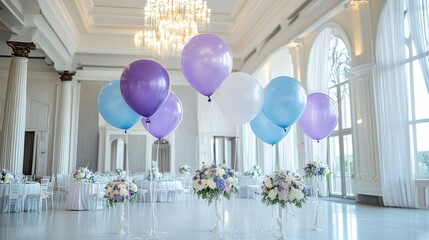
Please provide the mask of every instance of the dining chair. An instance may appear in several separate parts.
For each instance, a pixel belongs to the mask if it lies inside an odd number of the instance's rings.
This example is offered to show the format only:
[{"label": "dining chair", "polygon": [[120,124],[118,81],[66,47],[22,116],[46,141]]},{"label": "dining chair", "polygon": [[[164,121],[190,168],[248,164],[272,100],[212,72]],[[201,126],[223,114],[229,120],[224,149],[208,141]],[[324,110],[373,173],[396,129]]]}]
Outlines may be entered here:
[{"label": "dining chair", "polygon": [[146,195],[148,194],[148,190],[144,188],[144,181],[143,179],[145,178],[140,179],[142,180],[138,180],[139,185],[138,189],[139,187],[139,189],[138,193],[139,191],[138,200],[141,201],[146,202]]},{"label": "dining chair", "polygon": [[105,187],[107,183],[103,178],[99,178],[99,181],[96,183],[94,184],[97,184],[96,191],[93,193],[89,195],[89,210],[93,210],[104,209],[107,205],[107,200],[104,196],[105,192],[104,194]]},{"label": "dining chair", "polygon": [[67,175],[61,174],[57,174],[56,179],[56,183],[57,199],[65,201],[67,197],[69,186],[70,181],[70,177]]},{"label": "dining chair", "polygon": [[9,193],[6,198],[8,199],[4,203],[8,205],[7,206],[8,213],[12,212],[11,211],[12,206],[14,206],[16,211],[22,213],[24,210],[24,203],[25,199],[24,184],[22,181],[22,179],[20,180],[12,180],[9,184]]}]

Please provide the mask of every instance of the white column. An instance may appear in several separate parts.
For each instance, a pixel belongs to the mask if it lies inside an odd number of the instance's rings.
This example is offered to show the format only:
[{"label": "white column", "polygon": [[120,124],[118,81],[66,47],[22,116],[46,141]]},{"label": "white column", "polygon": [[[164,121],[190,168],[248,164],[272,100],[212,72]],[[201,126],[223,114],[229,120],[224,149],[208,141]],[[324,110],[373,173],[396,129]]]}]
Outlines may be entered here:
[{"label": "white column", "polygon": [[71,130],[71,120],[72,98],[72,85],[71,81],[74,74],[66,71],[60,74],[61,83],[61,98],[59,112],[59,120],[57,130],[57,147],[56,156],[54,156],[54,173],[61,174],[69,174],[70,171],[69,166],[70,158]]},{"label": "white column", "polygon": [[7,169],[16,174],[23,174],[23,168],[24,141],[25,137],[26,103],[27,68],[28,60],[28,55],[30,51],[35,49],[34,43],[28,43],[7,41],[7,43],[13,50],[8,79],[6,92],[5,105],[3,120],[0,154],[0,160],[2,167]]}]

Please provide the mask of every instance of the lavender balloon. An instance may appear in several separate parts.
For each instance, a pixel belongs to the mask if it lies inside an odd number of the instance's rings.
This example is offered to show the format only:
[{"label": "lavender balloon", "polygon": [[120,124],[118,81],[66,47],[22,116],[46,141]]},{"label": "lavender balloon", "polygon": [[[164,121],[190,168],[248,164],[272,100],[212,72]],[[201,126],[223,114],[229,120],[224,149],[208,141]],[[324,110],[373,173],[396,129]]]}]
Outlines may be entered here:
[{"label": "lavender balloon", "polygon": [[183,74],[192,87],[202,94],[209,97],[216,91],[227,76],[229,76],[232,70],[232,56],[231,51],[225,41],[213,34],[200,34],[190,39],[186,44],[183,49],[181,57],[181,65]]},{"label": "lavender balloon", "polygon": [[305,108],[304,113],[298,121],[299,126],[300,126],[306,135],[313,139],[318,141],[330,135],[337,125],[338,117],[337,103],[327,95],[319,92],[315,92],[307,96],[307,104]]},{"label": "lavender balloon", "polygon": [[143,126],[147,129],[150,134],[159,139],[163,138],[165,137],[176,129],[180,123],[182,119],[183,113],[183,108],[181,102],[177,96],[171,91],[167,99],[162,105],[159,109],[151,118],[150,124],[142,119]]},{"label": "lavender balloon", "polygon": [[120,83],[120,87],[122,95],[127,104],[136,112],[142,116],[146,117],[147,122],[149,119],[165,101],[170,91],[170,78],[165,68],[160,64],[152,60],[144,59],[142,60],[138,60],[128,65],[122,72]]}]

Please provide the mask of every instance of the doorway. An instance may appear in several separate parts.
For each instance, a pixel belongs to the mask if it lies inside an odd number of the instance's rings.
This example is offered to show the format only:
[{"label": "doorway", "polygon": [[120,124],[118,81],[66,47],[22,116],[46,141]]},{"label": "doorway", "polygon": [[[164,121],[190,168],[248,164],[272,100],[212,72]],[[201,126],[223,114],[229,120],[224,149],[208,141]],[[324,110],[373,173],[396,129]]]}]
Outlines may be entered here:
[{"label": "doorway", "polygon": [[34,173],[33,169],[34,169],[33,159],[34,153],[34,146],[35,132],[27,132],[26,130],[25,135],[24,145],[23,174],[26,175],[33,175]]}]

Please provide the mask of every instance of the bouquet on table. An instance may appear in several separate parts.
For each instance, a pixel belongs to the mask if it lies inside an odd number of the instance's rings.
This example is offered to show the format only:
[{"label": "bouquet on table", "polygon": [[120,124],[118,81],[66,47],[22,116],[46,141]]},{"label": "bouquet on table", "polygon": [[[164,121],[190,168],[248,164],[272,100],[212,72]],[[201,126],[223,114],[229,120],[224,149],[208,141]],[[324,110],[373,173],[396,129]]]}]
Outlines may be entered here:
[{"label": "bouquet on table", "polygon": [[75,172],[73,175],[74,179],[78,181],[89,182],[93,182],[94,180],[94,176],[93,172],[86,167],[79,167]]},{"label": "bouquet on table", "polygon": [[236,184],[237,180],[235,176],[235,172],[222,164],[216,165],[217,164],[207,165],[203,164],[202,168],[197,170],[195,175],[193,178],[193,187],[194,193],[198,195],[198,197],[207,200],[209,204],[218,199],[222,197],[229,199],[232,193],[237,193],[238,191]]},{"label": "bouquet on table", "polygon": [[303,181],[299,175],[293,172],[286,170],[278,170],[267,176],[263,182],[262,189],[262,203],[269,205],[279,205],[283,208],[285,208],[287,203],[291,203],[300,209],[305,202],[306,202],[308,193],[308,189],[304,185]]},{"label": "bouquet on table", "polygon": [[0,179],[0,183],[9,183],[10,181],[10,180],[14,179],[14,175],[11,173],[6,169],[2,169],[1,172]]},{"label": "bouquet on table", "polygon": [[125,178],[126,176],[126,171],[122,169],[116,169],[116,173],[119,177],[120,178]]},{"label": "bouquet on table", "polygon": [[179,168],[179,172],[182,174],[190,174],[192,171],[191,167],[187,165],[183,165]]},{"label": "bouquet on table", "polygon": [[318,161],[313,161],[306,164],[303,169],[304,171],[304,177],[306,178],[310,178],[314,176],[320,177],[320,178],[328,176],[330,174],[330,170],[326,163],[325,163]]},{"label": "bouquet on table", "polygon": [[244,172],[244,176],[259,177],[263,176],[263,173],[261,168],[257,165],[255,165],[252,170],[246,171]]},{"label": "bouquet on table", "polygon": [[138,193],[138,188],[136,184],[130,180],[125,178],[121,178],[121,179],[114,180],[108,183],[105,187],[104,199],[105,198],[106,198],[109,206],[112,206],[117,203],[123,203],[127,201],[132,202],[137,197]]},{"label": "bouquet on table", "polygon": [[159,172],[159,168],[157,167],[152,167],[152,169],[148,171],[148,173],[146,177],[147,180],[161,180],[163,178],[163,174]]}]

